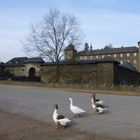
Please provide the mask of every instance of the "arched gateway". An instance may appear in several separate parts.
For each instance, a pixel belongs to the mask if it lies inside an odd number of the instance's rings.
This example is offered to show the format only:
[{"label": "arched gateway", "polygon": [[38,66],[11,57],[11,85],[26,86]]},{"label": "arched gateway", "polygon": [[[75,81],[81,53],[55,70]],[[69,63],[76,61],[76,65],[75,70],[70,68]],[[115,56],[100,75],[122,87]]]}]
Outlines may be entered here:
[{"label": "arched gateway", "polygon": [[36,76],[36,72],[35,67],[34,69],[33,67],[29,69],[29,78],[34,79]]}]

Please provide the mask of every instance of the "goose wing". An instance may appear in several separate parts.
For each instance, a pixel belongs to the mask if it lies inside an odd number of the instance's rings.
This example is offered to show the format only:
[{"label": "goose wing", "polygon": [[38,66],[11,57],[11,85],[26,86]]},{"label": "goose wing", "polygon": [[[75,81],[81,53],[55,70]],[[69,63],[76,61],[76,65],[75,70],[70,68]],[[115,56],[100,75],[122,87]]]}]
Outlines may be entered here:
[{"label": "goose wing", "polygon": [[106,107],[100,104],[96,103],[96,107],[98,108],[99,107],[104,108]]},{"label": "goose wing", "polygon": [[71,109],[72,112],[76,114],[79,114],[85,112],[84,110],[79,107],[75,106],[72,106]]},{"label": "goose wing", "polygon": [[66,126],[67,124],[67,123],[71,122],[71,120],[67,118],[62,115],[58,115],[57,118],[57,123],[58,121],[61,125]]},{"label": "goose wing", "polygon": [[99,102],[100,100],[99,99],[95,99],[95,102]]},{"label": "goose wing", "polygon": [[57,120],[64,119],[66,117],[62,115],[58,115],[57,118]]}]

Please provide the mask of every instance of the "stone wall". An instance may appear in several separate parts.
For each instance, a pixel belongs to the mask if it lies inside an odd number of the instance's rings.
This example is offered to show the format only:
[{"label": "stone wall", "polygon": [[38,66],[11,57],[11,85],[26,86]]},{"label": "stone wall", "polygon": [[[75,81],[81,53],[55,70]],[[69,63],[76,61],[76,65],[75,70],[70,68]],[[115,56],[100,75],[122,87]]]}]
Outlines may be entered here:
[{"label": "stone wall", "polygon": [[127,69],[119,66],[117,64],[114,68],[114,82],[115,84],[126,85],[135,85],[140,84],[140,73],[130,70]]},{"label": "stone wall", "polygon": [[5,67],[5,70],[11,71],[9,72],[14,76],[23,76],[28,77],[29,76],[29,72],[30,68],[34,68],[36,73],[36,76],[40,76],[40,73],[41,69],[40,64],[36,64],[35,62],[35,64],[33,63],[29,64],[26,64],[22,66],[9,67]]},{"label": "stone wall", "polygon": [[25,64],[24,70],[25,72],[25,76],[28,77],[29,75],[29,70],[32,68],[34,68],[36,73],[36,76],[40,76],[40,73],[41,69],[40,64],[36,63],[27,63],[29,64]]},{"label": "stone wall", "polygon": [[[78,62],[69,63],[65,62],[58,65],[59,67],[59,71],[58,80],[59,84],[71,84],[78,85],[82,86],[87,85],[90,87],[99,86],[110,86],[115,84],[128,85],[136,84],[140,84],[140,73],[121,67],[118,62],[114,61],[101,61],[85,62],[80,62],[76,61]],[[36,63],[37,64],[29,63],[31,64],[26,64],[22,66],[18,67],[5,67],[5,70],[9,70],[12,75],[9,76],[13,77],[17,77],[22,78],[25,80],[26,76],[28,79],[26,80],[30,80],[34,77],[29,76],[29,72],[32,67],[35,71],[35,77],[37,77],[43,81],[49,83],[55,83],[56,81],[57,74],[56,69],[56,65],[52,63],[44,64],[41,65]]]},{"label": "stone wall", "polygon": [[24,76],[25,74],[24,69],[23,71],[24,67],[6,67],[5,69],[7,72],[7,70],[14,76]]},{"label": "stone wall", "polygon": [[[113,71],[114,65],[114,63],[112,62],[108,63],[104,63],[88,64],[73,64],[69,65],[65,64],[59,65],[59,83],[66,84],[89,84],[93,85],[102,84],[113,84],[114,80],[112,79],[114,78],[113,75],[114,69]],[[47,66],[43,66],[43,70],[41,73],[41,79],[46,82],[51,83],[55,82],[56,78],[56,66],[54,65],[45,65]]]}]

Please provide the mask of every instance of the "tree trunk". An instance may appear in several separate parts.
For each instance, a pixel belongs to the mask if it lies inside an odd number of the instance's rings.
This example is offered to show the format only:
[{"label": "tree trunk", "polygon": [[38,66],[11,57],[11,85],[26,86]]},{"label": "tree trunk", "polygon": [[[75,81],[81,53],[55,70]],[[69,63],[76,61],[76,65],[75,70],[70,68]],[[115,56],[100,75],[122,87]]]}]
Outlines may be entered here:
[{"label": "tree trunk", "polygon": [[56,64],[56,83],[59,83],[59,65],[57,61]]}]

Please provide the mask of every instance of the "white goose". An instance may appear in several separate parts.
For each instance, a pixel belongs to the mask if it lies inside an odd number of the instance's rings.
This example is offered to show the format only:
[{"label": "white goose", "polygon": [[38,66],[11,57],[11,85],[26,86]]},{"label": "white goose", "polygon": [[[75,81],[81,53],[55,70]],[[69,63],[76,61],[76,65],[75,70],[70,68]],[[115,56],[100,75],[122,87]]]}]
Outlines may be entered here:
[{"label": "white goose", "polygon": [[[95,94],[94,92],[92,99],[91,100],[93,109],[95,109],[94,115],[95,113],[100,114],[106,111],[108,109],[104,106],[102,105],[104,104],[99,104],[99,103],[96,99]],[[97,101],[97,102],[96,103],[96,101]]]},{"label": "white goose", "polygon": [[70,102],[70,110],[76,115],[73,117],[77,118],[78,117],[79,118],[81,113],[82,113],[86,112],[82,109],[78,107],[73,105],[73,101],[72,98],[69,98]]},{"label": "white goose", "polygon": [[67,118],[62,115],[59,115],[58,112],[58,105],[56,104],[54,104],[55,109],[54,110],[53,115],[53,119],[54,121],[57,125],[57,129],[60,129],[58,128],[63,127],[65,129],[68,125],[69,122],[71,122],[71,120]]}]

